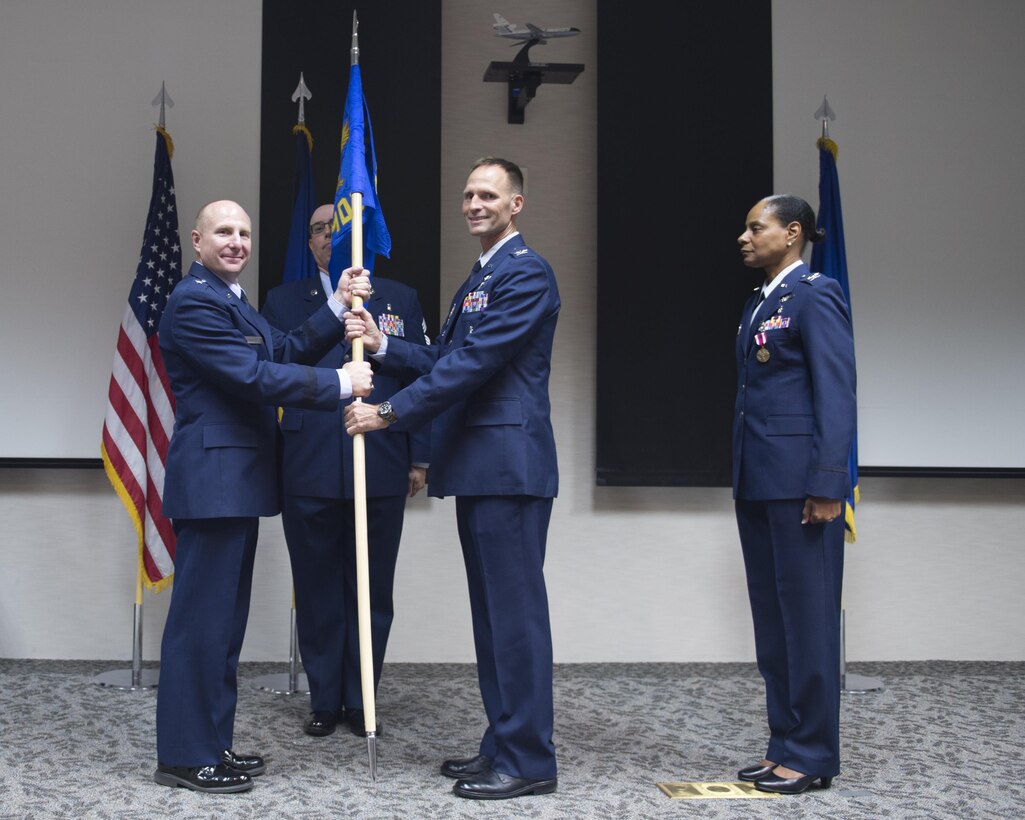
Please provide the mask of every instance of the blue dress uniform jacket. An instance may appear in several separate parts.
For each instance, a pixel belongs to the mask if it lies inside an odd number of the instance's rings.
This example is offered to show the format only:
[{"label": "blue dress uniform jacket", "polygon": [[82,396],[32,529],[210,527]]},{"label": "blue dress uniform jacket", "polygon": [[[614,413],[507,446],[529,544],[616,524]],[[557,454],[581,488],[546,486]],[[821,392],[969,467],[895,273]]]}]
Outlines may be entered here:
[{"label": "blue dress uniform jacket", "polygon": [[[292,568],[300,652],[310,685],[312,710],[327,712],[362,708],[356,599],[353,465],[352,438],[344,432],[343,410],[349,399],[330,410],[319,411],[283,406],[280,421],[282,450],[283,524]],[[365,437],[371,620],[375,687],[379,679],[394,613],[392,591],[411,465],[429,463],[429,429],[428,425],[412,434],[393,430]],[[415,290],[401,283],[374,276],[373,292],[364,305],[388,335],[426,345],[424,317]],[[261,312],[271,325],[285,331],[301,325],[322,308],[327,298],[319,275],[277,286],[268,293]],[[369,402],[385,401],[409,381],[378,372]],[[351,345],[343,339],[325,354],[317,366],[336,369],[351,359]]]},{"label": "blue dress uniform jacket", "polygon": [[436,345],[426,348],[390,339],[382,371],[426,374],[392,397],[391,404],[398,418],[396,429],[415,429],[432,418],[430,496],[523,495],[552,498],[558,493],[558,470],[548,388],[554,332],[561,303],[554,275],[548,263],[515,236],[502,246],[479,273],[471,275],[456,294]]},{"label": "blue dress uniform jacket", "polygon": [[272,516],[280,512],[276,476],[275,404],[289,403],[324,409],[336,407],[339,401],[339,381],[336,373],[315,367],[281,366],[280,362],[316,361],[324,349],[344,337],[344,324],[326,307],[311,318],[310,324],[288,335],[271,328],[253,308],[236,297],[228,285],[197,262],[174,288],[162,318],[159,332],[160,346],[176,402],[175,427],[167,455],[163,512],[170,518],[205,518],[235,516]]},{"label": "blue dress uniform jacket", "polygon": [[433,497],[456,495],[457,521],[467,574],[480,688],[488,723],[478,752],[492,759],[494,771],[518,777],[545,779],[557,776],[553,729],[551,635],[543,566],[552,501],[558,490],[557,463],[548,392],[553,340],[561,300],[551,267],[517,236],[505,241],[480,272],[473,272],[457,293],[436,344],[427,348],[390,338],[381,371],[416,375],[420,378],[390,398],[399,429],[412,429],[432,418],[429,492]]},{"label": "blue dress uniform jacket", "polygon": [[172,518],[177,536],[174,586],[162,642],[157,711],[158,761],[169,766],[212,766],[232,744],[236,694],[236,673],[248,612],[259,517],[278,513],[274,405],[285,401],[313,408],[330,408],[339,402],[339,382],[336,372],[280,362],[313,360],[344,336],[344,326],[326,305],[300,329],[287,335],[271,328],[255,309],[235,296],[227,284],[196,262],[173,290],[160,323],[160,346],[176,402],[176,421],[167,456],[163,513]]},{"label": "blue dress uniform jacket", "polygon": [[[854,347],[848,310],[840,285],[828,277],[811,274],[803,264],[790,272],[760,307],[752,328],[749,320],[758,292],[746,303],[737,340],[737,394],[733,430],[733,496],[746,499],[845,498],[849,491],[848,457],[856,419]],[[762,325],[766,325],[764,346],[770,357],[763,363],[758,360],[759,345],[753,340]]]},{"label": "blue dress uniform jacket", "polygon": [[849,491],[848,459],[856,417],[856,382],[853,336],[846,301],[837,282],[799,265],[771,292],[751,322],[757,292],[744,307],[736,345],[737,391],[733,430],[733,487],[754,625],[758,665],[765,682],[770,737],[765,759],[806,774],[830,778],[839,772],[839,618],[843,562],[843,515],[831,523],[801,524],[803,506],[808,496],[843,500]]},{"label": "blue dress uniform jacket", "polygon": [[[287,405],[282,408],[280,428],[284,443],[282,462],[283,490],[287,494],[339,499],[353,499],[352,438],[344,433],[343,411],[350,399],[327,410],[313,411]],[[429,463],[429,425],[413,434],[389,429],[386,435],[365,436],[368,497],[406,495],[408,488],[408,473],[411,463]],[[373,277],[373,294],[365,303],[366,308],[392,337],[404,339],[419,345],[426,344],[423,315],[414,289],[396,281]],[[327,298],[319,276],[286,283],[269,291],[260,312],[272,326],[285,331],[300,326],[324,305]],[[386,400],[408,382],[383,372],[374,377],[374,391],[365,401],[376,403]],[[351,359],[351,345],[344,339],[328,350],[318,363],[318,367],[337,369]]]}]

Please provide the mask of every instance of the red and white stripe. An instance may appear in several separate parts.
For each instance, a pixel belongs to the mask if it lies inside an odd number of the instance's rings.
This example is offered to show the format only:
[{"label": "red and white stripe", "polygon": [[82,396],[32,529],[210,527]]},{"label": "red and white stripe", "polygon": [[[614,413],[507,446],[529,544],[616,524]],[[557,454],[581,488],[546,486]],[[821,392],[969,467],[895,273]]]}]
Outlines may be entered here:
[{"label": "red and white stripe", "polygon": [[147,337],[129,304],[125,310],[119,332],[108,394],[108,402],[102,434],[102,454],[107,473],[132,518],[139,536],[140,557],[149,586],[157,587],[172,576],[174,569],[175,536],[170,521],[161,514],[166,455],[174,424],[174,399],[159,349],[157,333]]}]

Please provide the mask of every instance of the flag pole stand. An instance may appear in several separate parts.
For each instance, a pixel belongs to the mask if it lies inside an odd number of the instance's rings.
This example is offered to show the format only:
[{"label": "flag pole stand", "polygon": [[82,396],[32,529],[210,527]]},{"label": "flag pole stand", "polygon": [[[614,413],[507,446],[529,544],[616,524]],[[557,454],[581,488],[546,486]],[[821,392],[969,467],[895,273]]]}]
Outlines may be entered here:
[{"label": "flag pole stand", "polygon": [[261,676],[255,679],[254,683],[258,689],[275,694],[296,695],[308,695],[310,691],[306,674],[299,672],[299,659],[297,633],[296,614],[293,588],[293,595],[290,613],[290,635],[288,669],[288,673],[277,673]]},{"label": "flag pole stand", "polygon": [[[828,239],[838,240],[839,261],[833,263],[839,269],[832,271],[826,270],[825,257],[816,262],[816,255],[822,246],[817,246],[812,258],[812,265],[821,265],[818,270],[839,282],[849,307],[850,298],[848,290],[842,225],[839,221],[839,193],[835,164],[838,148],[829,135],[829,122],[837,117],[824,94],[822,104],[814,114],[814,118],[821,121],[821,136],[817,142],[820,158],[820,176],[819,185],[820,203],[817,227],[824,228],[824,222],[831,221],[823,219],[824,203],[835,203],[831,216],[836,217],[836,225],[830,224],[826,234]],[[840,621],[840,688],[842,694],[867,694],[882,691],[885,687],[880,679],[846,672],[845,611],[841,600]],[[845,534],[845,541],[854,541],[853,515],[854,505],[858,500],[856,428],[849,457],[853,498],[841,503],[849,529]],[[831,196],[827,192],[831,189],[825,183],[829,176],[824,170],[824,156],[827,152],[833,156],[832,177],[834,183]]]},{"label": "flag pole stand", "polygon": [[885,687],[881,679],[846,672],[845,610],[841,607],[840,618],[840,685],[842,694],[868,694],[882,691]]},{"label": "flag pole stand", "polygon": [[92,680],[95,684],[109,688],[127,691],[156,688],[158,684],[159,669],[142,669],[143,597],[142,565],[140,560],[137,567],[136,592],[133,615],[133,639],[132,668],[127,670],[113,670],[99,674]]}]

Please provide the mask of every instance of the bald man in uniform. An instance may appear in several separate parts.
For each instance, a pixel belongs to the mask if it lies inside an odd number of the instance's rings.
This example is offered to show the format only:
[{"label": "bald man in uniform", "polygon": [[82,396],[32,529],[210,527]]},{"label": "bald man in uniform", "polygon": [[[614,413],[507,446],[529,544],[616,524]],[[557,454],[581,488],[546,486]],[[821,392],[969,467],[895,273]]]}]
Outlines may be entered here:
[{"label": "bald man in uniform", "polygon": [[[157,783],[205,792],[241,792],[252,788],[252,778],[266,771],[262,757],[232,751],[238,662],[247,620],[259,517],[278,514],[275,405],[285,403],[325,410],[352,396],[369,396],[373,386],[368,364],[349,363],[335,371],[292,363],[313,362],[344,336],[345,293],[340,288],[306,324],[287,334],[274,330],[249,303],[238,281],[251,256],[252,222],[240,204],[225,200],[208,203],[199,212],[191,237],[197,260],[171,293],[159,328],[159,344],[176,402],[175,423],[166,461],[163,513],[172,520],[177,539],[173,593],[163,635],[157,705]],[[370,292],[367,277],[349,277],[350,292],[363,296]]]}]

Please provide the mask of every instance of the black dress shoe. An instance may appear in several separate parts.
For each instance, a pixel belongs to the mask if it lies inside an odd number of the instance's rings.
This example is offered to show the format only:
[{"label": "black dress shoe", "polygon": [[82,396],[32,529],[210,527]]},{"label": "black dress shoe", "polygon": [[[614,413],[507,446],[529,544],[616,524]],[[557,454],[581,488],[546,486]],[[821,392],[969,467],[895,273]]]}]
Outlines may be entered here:
[{"label": "black dress shoe", "polygon": [[776,764],[763,765],[759,764],[742,769],[738,772],[738,780],[750,782],[756,781],[772,773]]},{"label": "black dress shoe", "polygon": [[331,711],[312,711],[304,724],[303,729],[306,734],[319,737],[331,735],[335,731],[339,716],[337,712]]},{"label": "black dress shoe", "polygon": [[176,767],[159,764],[153,776],[155,783],[174,787],[178,786],[201,792],[216,793],[230,793],[246,791],[252,788],[254,782],[248,775],[222,764],[199,767]]},{"label": "black dress shoe", "polygon": [[[364,709],[354,709],[344,708],[343,720],[352,734],[361,737],[366,737]],[[376,719],[375,735],[379,737],[383,736],[383,726],[380,720]]]},{"label": "black dress shoe", "polygon": [[799,794],[804,792],[817,781],[819,782],[818,788],[825,789],[830,787],[832,778],[809,774],[791,778],[785,778],[778,776],[765,777],[755,782],[755,788],[761,791],[785,794]]},{"label": "black dress shoe", "polygon": [[248,775],[251,777],[262,775],[266,770],[265,762],[262,757],[254,754],[240,754],[229,749],[222,752],[221,761],[225,766]]},{"label": "black dress shoe", "polygon": [[519,778],[503,774],[492,769],[457,781],[453,787],[454,794],[463,798],[493,800],[513,798],[528,795],[537,795],[555,792],[557,787],[557,779],[533,779]]},{"label": "black dress shoe", "polygon": [[444,776],[458,779],[471,777],[489,770],[493,762],[492,758],[482,755],[478,755],[470,758],[445,760],[441,765],[441,772]]}]

